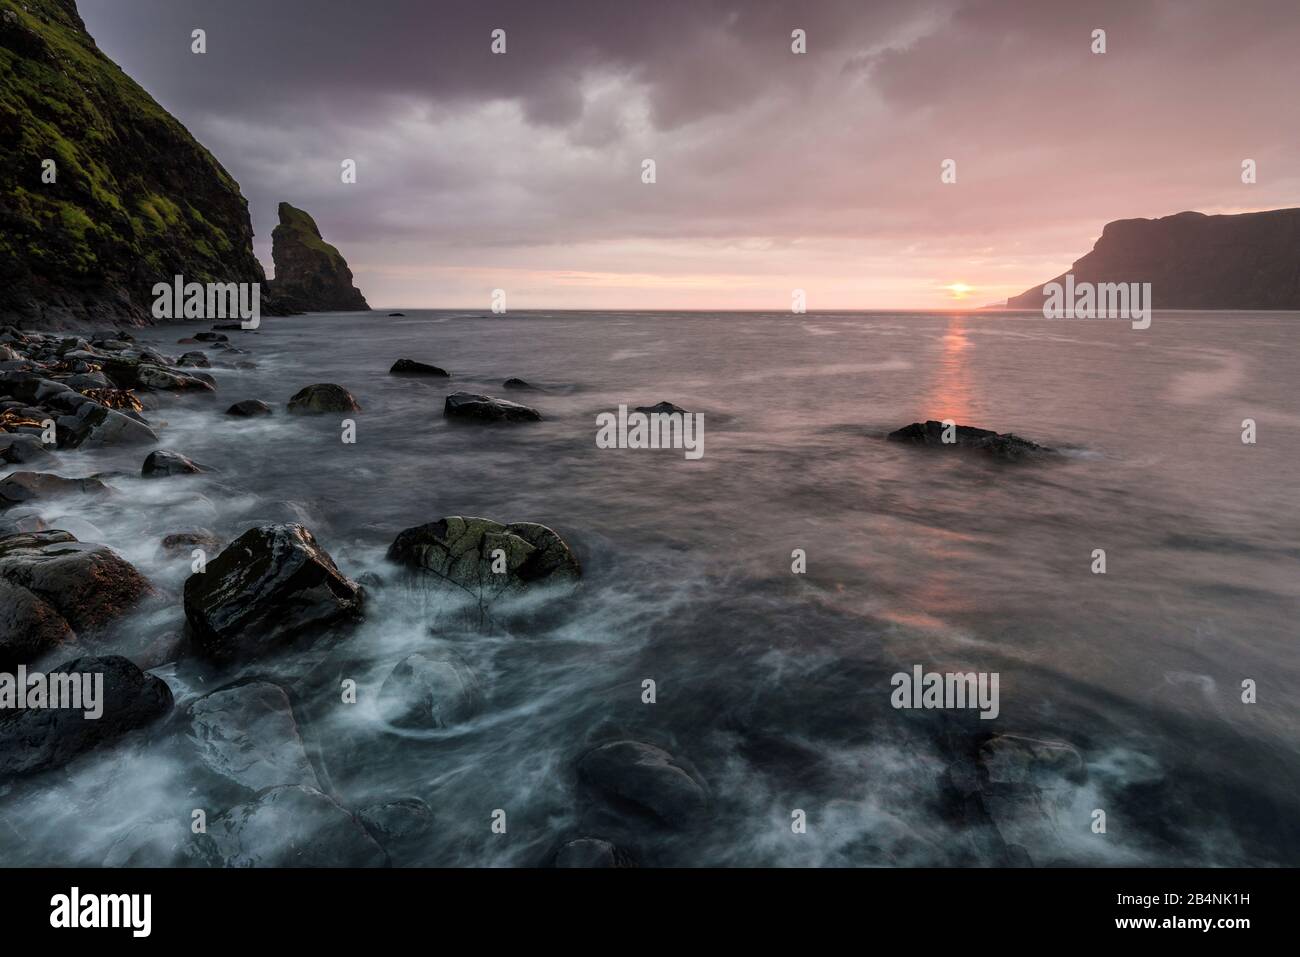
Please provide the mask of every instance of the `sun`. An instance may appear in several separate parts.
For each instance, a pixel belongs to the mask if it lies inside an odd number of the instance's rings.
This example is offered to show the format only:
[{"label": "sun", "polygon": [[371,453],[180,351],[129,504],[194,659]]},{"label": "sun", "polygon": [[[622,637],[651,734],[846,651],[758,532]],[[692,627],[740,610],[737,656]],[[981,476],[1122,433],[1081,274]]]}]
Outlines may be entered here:
[{"label": "sun", "polygon": [[950,291],[952,299],[957,300],[965,299],[975,288],[962,282],[955,282],[943,287]]}]

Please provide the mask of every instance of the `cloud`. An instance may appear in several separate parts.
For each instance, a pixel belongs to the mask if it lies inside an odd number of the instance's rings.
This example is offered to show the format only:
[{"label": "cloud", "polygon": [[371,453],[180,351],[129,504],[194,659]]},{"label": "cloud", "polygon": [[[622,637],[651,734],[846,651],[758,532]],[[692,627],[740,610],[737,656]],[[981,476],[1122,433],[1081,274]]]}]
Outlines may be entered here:
[{"label": "cloud", "polygon": [[[188,126],[233,173],[248,196],[264,261],[278,200],[307,208],[347,256],[372,302],[438,305],[482,299],[480,270],[522,269],[544,277],[561,256],[566,275],[603,277],[591,287],[609,296],[609,270],[656,277],[697,262],[703,274],[720,275],[750,258],[770,274],[833,290],[835,306],[942,305],[944,282],[965,281],[987,302],[1041,281],[1085,252],[1108,219],[1293,205],[1300,178],[1296,107],[1300,21],[1290,1],[1225,4],[1199,0],[1068,2],[665,0],[652,4],[517,0],[509,3],[396,0],[367,4],[302,0],[80,0],[83,15],[102,48]],[[691,304],[697,285],[656,282],[654,304]],[[1237,174],[1246,157],[1259,161],[1260,184],[1244,187]],[[773,282],[736,307],[789,296]],[[358,162],[357,184],[340,184],[339,163],[347,157]],[[190,53],[190,30],[207,30],[208,54]],[[576,303],[573,281],[557,284],[554,305]],[[423,266],[422,302],[400,299]],[[884,289],[906,301],[840,301]],[[957,160],[958,183],[940,184],[940,162]],[[790,53],[790,31],[807,31],[808,54]],[[507,30],[507,55],[490,53],[490,32]],[[640,164],[654,158],[659,181],[641,184]],[[1107,30],[1107,53],[1089,51],[1095,28]],[[626,262],[630,248],[657,260]]]}]

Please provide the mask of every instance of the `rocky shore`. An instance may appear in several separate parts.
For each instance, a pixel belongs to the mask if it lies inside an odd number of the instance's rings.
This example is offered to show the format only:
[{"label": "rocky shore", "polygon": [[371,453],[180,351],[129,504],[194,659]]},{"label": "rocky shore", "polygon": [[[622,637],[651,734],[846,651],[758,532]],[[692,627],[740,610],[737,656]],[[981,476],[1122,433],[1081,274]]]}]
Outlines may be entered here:
[{"label": "rocky shore", "polygon": [[[561,534],[543,524],[444,514],[395,534],[387,551],[388,573],[350,576],[301,522],[251,526],[227,543],[204,529],[178,530],[159,541],[159,549],[194,568],[178,594],[150,582],[111,542],[87,541],[43,521],[52,502],[112,500],[117,473],[85,473],[75,465],[78,449],[139,448],[139,477],[163,484],[215,472],[178,449],[159,448],[161,429],[150,419],[172,396],[211,395],[213,413],[245,418],[276,414],[260,397],[220,403],[210,360],[253,362],[217,328],[183,337],[179,356],[163,354],[116,330],[76,337],[8,328],[0,331],[0,453],[12,470],[0,480],[0,668],[103,673],[107,684],[101,720],[53,710],[0,711],[0,826],[6,799],[39,791],[51,778],[108,754],[160,753],[181,767],[207,823],[202,833],[189,829],[190,808],[129,829],[101,864],[196,866],[419,864],[438,837],[438,811],[417,795],[395,794],[377,804],[354,804],[330,729],[330,702],[347,700],[352,643],[377,594],[409,594],[463,609],[483,635],[529,626],[539,612],[558,617],[583,578],[583,565]],[[535,863],[566,867],[671,864],[673,842],[707,830],[727,797],[689,757],[611,726],[574,753],[570,774],[576,825],[539,846]],[[1086,775],[1080,753],[1065,743],[948,729],[952,811],[982,835],[989,863],[1038,863],[1011,834],[1016,827],[1052,833]],[[398,750],[405,735],[449,734],[483,719],[491,701],[483,675],[457,651],[435,642],[384,664],[374,703]],[[541,421],[539,411],[496,397],[448,390],[445,414],[481,428]],[[358,415],[362,407],[343,385],[316,382],[287,397],[286,411],[300,415]],[[177,634],[142,649],[130,639],[135,615],[179,606],[185,622]],[[960,426],[958,443],[1017,460],[1043,448],[1012,436]],[[895,441],[942,445],[937,423],[924,423],[888,436]],[[392,372],[442,380],[450,375],[440,368],[402,358]],[[892,853],[878,848],[856,863],[889,863]],[[680,411],[666,401],[648,411]]]}]

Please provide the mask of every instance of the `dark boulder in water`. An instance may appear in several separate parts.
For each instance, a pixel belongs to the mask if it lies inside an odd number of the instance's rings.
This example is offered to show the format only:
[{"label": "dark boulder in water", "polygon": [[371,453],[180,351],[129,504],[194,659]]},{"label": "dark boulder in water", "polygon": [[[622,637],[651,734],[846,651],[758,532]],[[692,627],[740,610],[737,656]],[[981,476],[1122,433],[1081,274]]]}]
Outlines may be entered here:
[{"label": "dark boulder in water", "polygon": [[362,411],[352,395],[345,389],[335,384],[327,383],[320,383],[304,387],[290,399],[287,408],[290,413],[301,414],[312,414]]},{"label": "dark boulder in water", "polygon": [[0,461],[9,464],[26,464],[34,462],[50,462],[54,460],[54,456],[37,435],[26,434],[0,433]]},{"label": "dark boulder in water", "polygon": [[636,407],[634,411],[649,414],[691,414],[687,410],[666,401],[662,401],[652,406]]},{"label": "dark boulder in water", "polygon": [[395,726],[428,729],[443,729],[462,722],[478,713],[482,703],[482,694],[474,674],[464,662],[450,654],[413,654],[402,660],[387,677],[379,691],[378,706],[380,714]]},{"label": "dark boulder in water", "polygon": [[228,408],[225,414],[237,417],[253,417],[272,414],[272,409],[268,404],[260,400],[250,399],[235,403]]},{"label": "dark boulder in water", "polygon": [[406,797],[360,808],[356,816],[371,836],[388,854],[394,866],[414,866],[427,860],[430,842],[434,837],[435,817],[427,802],[415,797]]},{"label": "dark boulder in water", "polygon": [[442,368],[402,357],[394,363],[390,370],[390,374],[441,377],[449,377],[449,373]]},{"label": "dark boulder in water", "polygon": [[75,633],[64,617],[52,605],[22,586],[0,579],[0,671],[11,672],[20,664],[30,664],[50,651],[75,639]]},{"label": "dark boulder in water", "polygon": [[267,787],[299,784],[317,788],[320,783],[308,757],[290,699],[282,687],[268,681],[254,680],[209,692],[190,704],[186,713],[188,720],[186,742],[204,771],[234,788],[255,793]]},{"label": "dark boulder in water", "polygon": [[94,719],[85,717],[85,711],[66,708],[30,708],[0,712],[0,779],[31,774],[63,766],[77,756],[121,737],[131,731],[150,724],[170,711],[173,701],[169,688],[161,679],[143,672],[126,658],[118,656],[76,658],[50,670],[55,673],[80,676],[102,675],[102,715]]},{"label": "dark boulder in water", "polygon": [[561,585],[575,583],[582,576],[578,560],[564,540],[549,527],[532,523],[514,523],[505,525],[483,518],[454,516],[404,530],[395,539],[387,553],[388,559],[481,597],[495,597],[537,585]]},{"label": "dark boulder in water", "polygon": [[609,841],[593,838],[580,838],[568,842],[561,846],[555,856],[554,867],[564,869],[589,869],[631,867],[635,866],[632,857]]},{"label": "dark boulder in water", "polygon": [[210,822],[209,831],[224,867],[381,867],[389,863],[386,854],[357,819],[339,804],[315,788],[301,785],[268,788],[247,803],[235,806]]},{"label": "dark boulder in water", "polygon": [[405,317],[405,314],[401,312],[388,313],[388,317]]},{"label": "dark boulder in water", "polygon": [[523,391],[525,390],[536,391],[536,387],[522,378],[514,377],[506,379],[503,383],[503,388]]},{"label": "dark boulder in water", "polygon": [[929,420],[924,423],[915,423],[888,434],[887,440],[929,447],[956,448],[979,451],[997,457],[1009,460],[1016,460],[1052,453],[1054,450],[1010,433],[999,434],[991,430],[959,425],[952,426],[949,441],[945,441],[945,433],[949,428],[939,421]]},{"label": "dark boulder in water", "polygon": [[100,496],[109,494],[110,490],[104,483],[94,478],[69,479],[50,473],[21,471],[11,473],[0,484],[0,510],[34,500],[45,501],[63,496],[76,495]]},{"label": "dark boulder in water", "polygon": [[79,632],[100,629],[122,617],[154,591],[149,582],[133,565],[107,546],[80,542],[67,531],[48,530],[24,534],[12,535],[0,540],[0,577],[33,593],[58,611],[67,622]]},{"label": "dark boulder in water", "polygon": [[155,450],[148,455],[143,464],[141,474],[145,478],[156,478],[192,474],[199,474],[207,471],[205,467],[199,465],[184,455],[168,450]]},{"label": "dark boulder in water", "polygon": [[206,368],[210,367],[210,361],[206,354],[200,351],[193,351],[182,354],[176,363],[180,367],[191,367]]},{"label": "dark boulder in water", "polygon": [[615,809],[630,808],[672,828],[686,828],[700,819],[708,805],[707,793],[701,782],[669,753],[655,746],[632,740],[621,740],[600,746],[587,753],[579,760],[577,769],[580,782]]},{"label": "dark boulder in water", "polygon": [[163,537],[160,543],[160,550],[164,553],[172,556],[182,553],[189,553],[196,548],[201,549],[208,553],[216,553],[223,547],[224,541],[210,530],[203,528],[198,528],[185,531],[171,533]]},{"label": "dark boulder in water", "polygon": [[329,554],[319,546],[309,530],[298,524],[276,524],[249,529],[226,548],[200,572],[190,576],[184,585],[184,605],[194,650],[202,657],[218,663],[256,658],[309,632],[317,632],[324,626],[359,615],[362,599],[359,587],[339,571]]},{"label": "dark boulder in water", "polygon": [[483,395],[457,391],[446,398],[444,415],[450,417],[485,422],[525,422],[542,421],[542,416],[537,410],[511,401]]},{"label": "dark boulder in water", "polygon": [[213,332],[204,332],[196,334],[193,338],[197,341],[202,342],[219,342],[223,343],[229,341],[229,337],[221,333]]}]

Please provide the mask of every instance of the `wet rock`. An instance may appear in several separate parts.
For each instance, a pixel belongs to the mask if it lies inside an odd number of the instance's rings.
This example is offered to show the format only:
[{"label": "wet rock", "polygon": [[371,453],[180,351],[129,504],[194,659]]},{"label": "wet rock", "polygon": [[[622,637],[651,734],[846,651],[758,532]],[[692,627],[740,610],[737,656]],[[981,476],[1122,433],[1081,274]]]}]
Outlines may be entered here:
[{"label": "wet rock", "polygon": [[110,490],[103,482],[93,478],[69,479],[50,473],[19,471],[12,473],[0,482],[0,511],[26,502],[47,501],[71,495],[100,496],[109,494]]},{"label": "wet rock", "polygon": [[1044,740],[1014,734],[996,734],[981,745],[978,760],[988,782],[995,785],[1037,784],[1062,779],[1081,784],[1087,777],[1086,768],[1081,754],[1075,747],[1065,742]]},{"label": "wet rock", "polygon": [[579,760],[577,769],[579,781],[616,810],[623,808],[651,817],[663,824],[675,828],[686,827],[699,820],[706,810],[708,801],[704,786],[670,754],[655,746],[631,740],[622,740],[602,745],[587,753]]},{"label": "wet rock", "polygon": [[105,360],[103,371],[121,388],[141,388],[162,391],[213,391],[215,387],[209,382],[196,376],[169,369],[161,364],[133,357],[118,356]]},{"label": "wet rock", "polygon": [[649,414],[692,414],[687,410],[666,401],[662,401],[652,406],[648,406],[636,407],[634,411]]},{"label": "wet rock", "polygon": [[556,853],[554,864],[556,868],[571,869],[612,868],[634,866],[629,855],[625,853],[608,841],[592,838],[581,838],[567,842]]},{"label": "wet rock", "polygon": [[[576,557],[563,539],[548,527],[530,522],[505,525],[483,518],[452,516],[435,522],[406,529],[397,536],[386,554],[389,560],[428,576],[468,590],[478,596],[494,596],[535,586],[572,584],[581,577],[581,569]],[[494,571],[494,551],[504,552],[504,572]]]},{"label": "wet rock", "polygon": [[249,529],[207,564],[205,571],[188,577],[184,587],[184,605],[193,647],[200,656],[217,663],[258,657],[307,633],[317,633],[325,626],[360,614],[361,594],[357,584],[345,577],[308,529],[298,524],[276,524]]},{"label": "wet rock", "polygon": [[229,341],[229,337],[221,333],[215,332],[203,332],[195,334],[194,339],[200,342],[215,342],[224,343]]},{"label": "wet rock", "polygon": [[1008,460],[1019,460],[1053,452],[1053,450],[1010,433],[1000,434],[990,430],[958,425],[953,426],[950,443],[943,440],[946,428],[942,422],[929,420],[924,423],[914,423],[888,434],[887,440],[928,447],[970,449]]},{"label": "wet rock", "polygon": [[388,317],[405,317],[405,314],[401,312],[388,313]]},{"label": "wet rock", "polygon": [[481,709],[482,695],[476,677],[465,663],[452,655],[414,654],[402,660],[386,678],[379,693],[378,704],[380,714],[391,723],[400,727],[435,729],[447,728],[471,718]]},{"label": "wet rock", "polygon": [[483,422],[521,422],[542,421],[542,416],[537,410],[511,401],[462,391],[451,394],[445,400],[444,414],[448,417]]},{"label": "wet rock", "polygon": [[390,374],[399,375],[409,375],[443,377],[449,377],[449,373],[442,368],[409,359],[403,358],[396,361],[390,369]]},{"label": "wet rock", "polygon": [[361,411],[360,407],[350,393],[338,385],[326,383],[320,383],[304,387],[290,399],[287,408],[290,413],[299,414],[312,414]]},{"label": "wet rock", "polygon": [[172,707],[172,697],[167,685],[156,677],[146,674],[125,658],[119,656],[79,657],[49,670],[59,674],[102,675],[102,715],[95,719],[85,718],[84,711],[61,708],[32,708],[0,711],[0,779],[31,774],[63,766],[77,756],[116,740],[131,731],[149,725],[167,713]]},{"label": "wet rock", "polygon": [[272,414],[272,409],[268,404],[259,400],[249,399],[235,403],[228,408],[225,414],[238,417],[253,417]]},{"label": "wet rock", "polygon": [[270,786],[295,784],[318,788],[319,782],[307,755],[288,695],[277,685],[264,681],[252,681],[211,692],[195,701],[188,708],[189,727],[187,737],[199,760],[207,771],[229,783],[254,792]]},{"label": "wet rock", "polygon": [[210,554],[215,554],[225,545],[224,541],[210,530],[202,528],[168,534],[160,541],[160,549],[169,555],[190,554],[195,549],[201,549]]},{"label": "wet rock", "polygon": [[236,806],[210,822],[209,831],[215,842],[224,867],[353,867],[384,866],[389,862],[383,850],[360,823],[341,806],[316,789],[299,785],[271,788],[247,803]]},{"label": "wet rock", "polygon": [[0,672],[12,672],[20,664],[30,664],[55,649],[75,639],[75,632],[57,609],[27,589],[0,578]]},{"label": "wet rock", "polygon": [[121,445],[153,444],[157,442],[157,435],[148,425],[129,415],[106,407],[92,401],[88,401],[77,408],[76,414],[60,416],[56,421],[56,434],[60,448],[96,448]]},{"label": "wet rock", "polygon": [[28,434],[0,433],[0,461],[11,464],[24,464],[50,462],[54,461],[55,457],[44,444],[39,436]]},{"label": "wet rock", "polygon": [[978,800],[1004,843],[1029,863],[1040,866],[1056,863],[1076,863],[1080,839],[1088,835],[1088,807],[1075,807],[1087,775],[1082,755],[1069,743],[999,733],[980,745],[977,761]]},{"label": "wet rock", "polygon": [[191,367],[206,368],[210,367],[210,361],[205,353],[198,351],[190,351],[181,355],[176,364],[181,367]]},{"label": "wet rock", "polygon": [[142,466],[141,475],[147,478],[159,478],[179,475],[198,474],[208,471],[184,455],[168,450],[155,450],[148,455]]},{"label": "wet rock", "polygon": [[513,377],[506,379],[503,383],[503,388],[515,390],[534,390],[535,392],[536,387],[521,378]]},{"label": "wet rock", "polygon": [[427,859],[430,843],[434,839],[436,822],[433,812],[425,801],[412,797],[367,806],[357,811],[357,818],[371,836],[388,854],[394,866],[418,866]]},{"label": "wet rock", "polygon": [[214,867],[221,863],[212,837],[205,833],[193,834],[186,818],[174,817],[160,820],[143,822],[131,825],[113,842],[102,863],[105,868],[144,868]]},{"label": "wet rock", "polygon": [[79,542],[69,533],[59,529],[0,538],[0,577],[33,593],[52,606],[79,632],[100,629],[122,617],[154,591],[147,579],[130,563],[107,546]]}]

